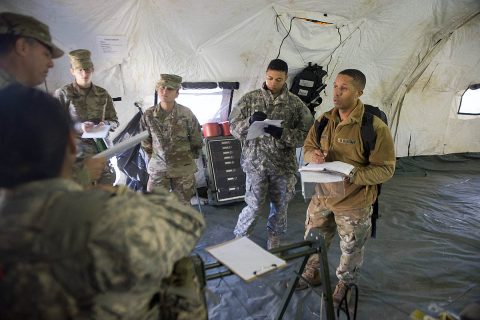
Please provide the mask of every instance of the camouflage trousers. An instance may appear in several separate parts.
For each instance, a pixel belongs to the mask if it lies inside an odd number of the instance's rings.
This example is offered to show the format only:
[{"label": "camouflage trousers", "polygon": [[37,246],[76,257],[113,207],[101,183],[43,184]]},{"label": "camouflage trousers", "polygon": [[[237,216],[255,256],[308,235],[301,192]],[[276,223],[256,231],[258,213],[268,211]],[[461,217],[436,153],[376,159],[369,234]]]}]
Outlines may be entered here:
[{"label": "camouflage trousers", "polygon": [[[305,224],[306,228],[306,236],[311,228],[318,228],[320,233],[324,236],[326,246],[328,250],[337,229],[340,239],[340,243],[341,255],[339,264],[336,270],[337,279],[346,283],[356,283],[357,273],[363,262],[364,248],[366,241],[370,238],[371,230],[371,221],[372,207],[358,208],[333,212],[319,204],[317,199],[314,195],[307,210],[307,216]],[[319,254],[316,254],[309,257],[306,268],[320,268]]]},{"label": "camouflage trousers", "polygon": [[179,177],[169,178],[166,172],[158,172],[160,173],[151,174],[147,183],[147,191],[151,192],[157,187],[162,187],[167,190],[174,193],[183,204],[190,206],[192,197],[195,193],[195,186],[196,188],[195,178],[194,174]]},{"label": "camouflage trousers", "polygon": [[270,210],[267,223],[267,228],[270,234],[275,235],[281,235],[285,233],[287,228],[287,214],[288,204],[292,199],[295,193],[295,189],[296,179],[294,174],[288,175],[269,175],[265,173],[260,174],[256,173],[255,174],[247,173],[246,178],[246,188],[245,201],[247,205],[240,213],[234,232],[235,236],[250,236],[258,219],[258,215],[263,206],[268,198],[270,205]]}]

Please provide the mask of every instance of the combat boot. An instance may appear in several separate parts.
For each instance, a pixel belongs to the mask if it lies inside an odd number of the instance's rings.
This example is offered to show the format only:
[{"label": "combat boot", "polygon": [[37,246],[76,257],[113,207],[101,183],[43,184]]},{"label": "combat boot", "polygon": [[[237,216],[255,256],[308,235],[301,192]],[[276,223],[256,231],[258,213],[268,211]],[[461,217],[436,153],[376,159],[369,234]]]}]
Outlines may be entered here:
[{"label": "combat boot", "polygon": [[351,292],[351,290],[346,290],[348,289],[348,285],[344,282],[343,281],[339,281],[334,291],[333,296],[333,304],[335,308],[338,308],[341,304],[343,299],[345,298],[347,302],[348,306],[350,304]]},{"label": "combat boot", "polygon": [[280,237],[280,236],[269,233],[267,243],[267,249],[270,250],[279,247],[281,242]]},{"label": "combat boot", "polygon": [[309,285],[312,286],[317,286],[321,285],[321,280],[320,273],[318,269],[319,268],[310,267],[307,265],[296,287],[296,290],[302,290],[306,289]]}]

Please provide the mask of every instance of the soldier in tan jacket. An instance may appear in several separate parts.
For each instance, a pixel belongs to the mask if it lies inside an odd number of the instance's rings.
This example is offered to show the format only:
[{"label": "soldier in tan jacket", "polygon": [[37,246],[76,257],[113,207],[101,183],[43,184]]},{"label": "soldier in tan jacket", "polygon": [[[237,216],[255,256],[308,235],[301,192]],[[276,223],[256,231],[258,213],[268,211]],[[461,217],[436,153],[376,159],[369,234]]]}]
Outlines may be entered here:
[{"label": "soldier in tan jacket", "polygon": [[[364,155],[360,129],[363,115],[365,111],[364,106],[360,99],[366,84],[366,79],[363,73],[355,69],[348,69],[339,73],[335,79],[333,91],[333,99],[334,107],[323,115],[329,119],[328,123],[321,134],[316,132],[316,125],[311,127],[304,144],[304,160],[308,163],[321,163],[329,161],[340,161],[348,163],[354,166],[353,174],[345,181],[345,194],[341,196],[328,197],[317,194],[313,196],[307,210],[306,233],[312,228],[318,228],[325,238],[327,249],[337,229],[340,239],[340,246],[342,253],[336,273],[339,280],[333,296],[334,303],[337,307],[347,290],[348,285],[355,283],[357,278],[357,273],[363,261],[364,246],[371,233],[371,223],[372,205],[375,201],[377,196],[377,185],[386,181],[393,176],[396,161],[393,140],[388,127],[381,119],[374,117],[373,125],[376,136],[376,147],[371,151],[368,160]],[[303,275],[311,284],[320,284],[318,255],[312,255],[308,262]],[[302,278],[298,285],[300,289],[308,287]],[[317,136],[322,136],[318,142]]]}]

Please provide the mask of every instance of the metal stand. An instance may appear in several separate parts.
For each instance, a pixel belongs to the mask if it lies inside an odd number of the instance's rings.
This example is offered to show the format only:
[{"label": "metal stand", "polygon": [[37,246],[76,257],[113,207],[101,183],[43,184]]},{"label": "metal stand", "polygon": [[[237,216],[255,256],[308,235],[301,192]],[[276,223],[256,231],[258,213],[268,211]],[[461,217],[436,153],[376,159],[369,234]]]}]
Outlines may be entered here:
[{"label": "metal stand", "polygon": [[[323,237],[315,227],[309,231],[305,241],[283,246],[270,250],[270,252],[279,256],[283,259],[287,261],[303,257],[303,260],[297,275],[288,281],[288,288],[282,298],[281,308],[274,319],[282,319],[287,309],[289,303],[299,281],[299,277],[303,272],[308,260],[309,256],[313,254],[318,254],[320,259],[320,273],[322,281],[322,286],[326,307],[327,320],[335,320],[335,317],[330,279],[329,274],[327,253]],[[215,262],[205,265],[205,277],[206,281],[228,276],[234,273],[220,262]],[[207,274],[207,270],[222,267],[227,270],[225,270]]]},{"label": "metal stand", "polygon": [[199,210],[199,211],[202,215],[203,216],[204,216],[201,205],[201,201],[199,195],[197,187],[195,185],[195,190],[197,202]]}]

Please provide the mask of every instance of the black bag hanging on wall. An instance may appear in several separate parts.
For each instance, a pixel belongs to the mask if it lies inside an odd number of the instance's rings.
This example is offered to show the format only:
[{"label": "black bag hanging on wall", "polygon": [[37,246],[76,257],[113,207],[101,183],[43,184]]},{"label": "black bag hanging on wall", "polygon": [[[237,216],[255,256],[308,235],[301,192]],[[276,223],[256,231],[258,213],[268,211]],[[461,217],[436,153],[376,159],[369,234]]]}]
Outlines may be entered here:
[{"label": "black bag hanging on wall", "polygon": [[313,114],[314,112],[314,108],[321,103],[321,99],[319,96],[320,92],[324,89],[326,85],[324,84],[322,79],[327,73],[322,67],[315,64],[309,62],[307,67],[303,69],[300,73],[296,75],[291,85],[290,92],[298,96],[307,106]]}]

